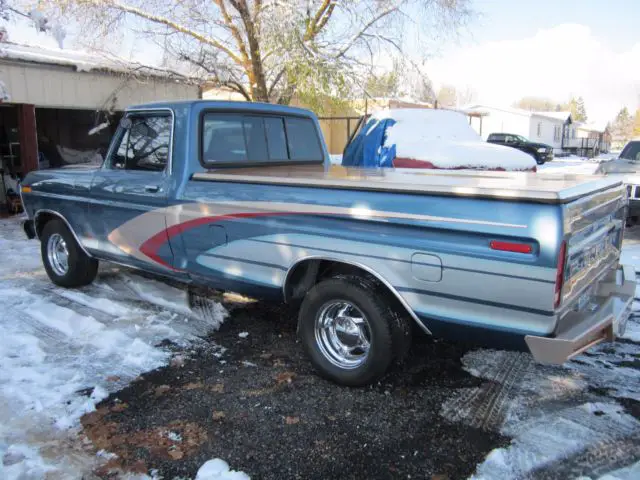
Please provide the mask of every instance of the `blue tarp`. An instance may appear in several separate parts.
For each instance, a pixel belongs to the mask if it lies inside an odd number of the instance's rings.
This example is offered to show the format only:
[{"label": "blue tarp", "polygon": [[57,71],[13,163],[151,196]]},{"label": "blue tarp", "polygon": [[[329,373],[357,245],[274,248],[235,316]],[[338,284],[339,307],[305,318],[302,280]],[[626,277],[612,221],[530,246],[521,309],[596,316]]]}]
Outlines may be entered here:
[{"label": "blue tarp", "polygon": [[358,134],[348,146],[345,151],[342,160],[342,166],[349,167],[393,167],[393,161],[396,155],[396,150],[395,145],[386,147],[384,144],[387,129],[397,122],[393,119],[386,119],[380,120],[371,117],[365,124]]}]

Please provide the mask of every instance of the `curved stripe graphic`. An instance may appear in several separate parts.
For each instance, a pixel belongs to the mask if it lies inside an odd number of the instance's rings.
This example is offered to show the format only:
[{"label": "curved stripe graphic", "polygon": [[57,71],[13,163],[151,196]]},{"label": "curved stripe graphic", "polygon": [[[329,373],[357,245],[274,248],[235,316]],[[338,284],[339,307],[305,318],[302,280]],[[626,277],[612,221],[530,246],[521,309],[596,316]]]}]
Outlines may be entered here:
[{"label": "curved stripe graphic", "polygon": [[405,220],[472,225],[526,229],[528,225],[512,224],[482,220],[426,215],[389,211],[373,210],[364,204],[350,207],[280,202],[231,201],[211,203],[185,203],[149,211],[126,222],[109,234],[108,240],[125,253],[145,262],[149,262],[171,270],[179,270],[169,264],[158,255],[160,248],[173,237],[193,228],[210,223],[241,218],[253,218],[271,216],[300,215],[311,215],[345,217],[365,220],[369,219],[378,221]]}]

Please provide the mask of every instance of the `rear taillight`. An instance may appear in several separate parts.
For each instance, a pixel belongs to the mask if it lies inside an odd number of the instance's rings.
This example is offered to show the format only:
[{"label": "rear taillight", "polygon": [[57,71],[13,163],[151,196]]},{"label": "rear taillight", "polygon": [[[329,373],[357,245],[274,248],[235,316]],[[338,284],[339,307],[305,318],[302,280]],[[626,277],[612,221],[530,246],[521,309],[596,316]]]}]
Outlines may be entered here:
[{"label": "rear taillight", "polygon": [[490,248],[493,250],[505,251],[519,253],[523,253],[527,254],[532,253],[533,250],[531,245],[520,243],[509,242],[493,240],[490,243]]},{"label": "rear taillight", "polygon": [[561,302],[562,296],[562,291],[564,276],[564,271],[566,255],[566,243],[567,242],[563,241],[560,248],[558,260],[555,285],[554,308],[558,308]]}]

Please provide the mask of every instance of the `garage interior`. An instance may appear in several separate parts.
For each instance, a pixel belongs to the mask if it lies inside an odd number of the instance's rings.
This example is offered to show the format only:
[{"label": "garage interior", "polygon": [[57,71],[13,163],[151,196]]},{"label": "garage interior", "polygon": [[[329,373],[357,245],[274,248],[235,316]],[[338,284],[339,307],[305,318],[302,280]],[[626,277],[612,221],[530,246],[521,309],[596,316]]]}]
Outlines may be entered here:
[{"label": "garage interior", "polygon": [[80,164],[100,164],[106,153],[111,138],[123,113],[75,109],[37,108],[31,105],[17,104],[5,104],[0,106],[0,215],[5,216],[18,214],[22,211],[19,194],[18,184],[29,171],[36,169],[56,168]]}]

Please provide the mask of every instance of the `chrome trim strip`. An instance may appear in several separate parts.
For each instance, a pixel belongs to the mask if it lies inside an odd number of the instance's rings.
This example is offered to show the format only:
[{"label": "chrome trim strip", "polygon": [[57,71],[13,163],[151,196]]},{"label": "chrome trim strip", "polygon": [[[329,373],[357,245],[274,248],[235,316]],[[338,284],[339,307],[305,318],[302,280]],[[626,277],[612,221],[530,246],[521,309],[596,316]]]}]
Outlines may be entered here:
[{"label": "chrome trim strip", "polygon": [[284,301],[287,302],[286,289],[290,275],[294,268],[302,262],[308,260],[323,260],[336,262],[354,266],[362,269],[372,275],[387,287],[400,302],[413,319],[425,333],[431,335],[431,331],[420,321],[418,317],[409,305],[392,285],[379,274],[369,267],[359,263],[328,256],[309,256],[298,259],[293,265],[288,268],[282,288]]},{"label": "chrome trim strip", "polygon": [[453,223],[475,225],[484,225],[511,228],[526,229],[527,225],[496,222],[481,220],[447,217],[378,210],[363,210],[356,207],[341,207],[323,204],[295,203],[268,201],[222,201],[210,203],[216,207],[222,206],[241,209],[256,213],[263,212],[324,216],[329,215],[340,215],[358,219],[379,219],[386,220],[390,218],[410,220]]},{"label": "chrome trim strip", "polygon": [[35,212],[33,221],[34,223],[34,231],[38,240],[40,240],[37,229],[37,222],[38,216],[42,213],[48,213],[56,216],[63,220],[67,227],[82,250],[85,254],[91,258],[93,257],[86,249],[73,229],[70,224],[64,216],[58,212],[52,210],[46,209],[40,209],[36,212]]}]

